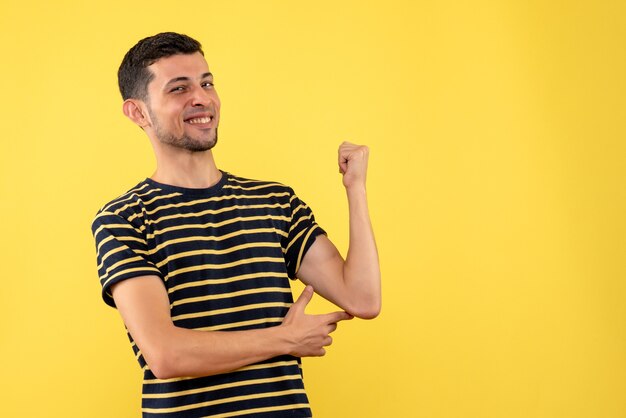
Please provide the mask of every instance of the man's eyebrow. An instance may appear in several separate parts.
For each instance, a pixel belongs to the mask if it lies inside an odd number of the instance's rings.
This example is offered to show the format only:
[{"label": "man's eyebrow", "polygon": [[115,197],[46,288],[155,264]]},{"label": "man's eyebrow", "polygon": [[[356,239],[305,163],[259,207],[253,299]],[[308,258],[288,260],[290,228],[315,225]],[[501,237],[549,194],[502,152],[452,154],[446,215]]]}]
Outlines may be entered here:
[{"label": "man's eyebrow", "polygon": [[[182,77],[177,77],[170,80],[166,83],[165,87],[166,87],[172,84],[183,81],[190,81],[191,79],[190,77],[180,76]],[[210,78],[208,77],[212,78],[214,76],[213,75],[210,71],[206,73],[202,74],[201,79]]]}]

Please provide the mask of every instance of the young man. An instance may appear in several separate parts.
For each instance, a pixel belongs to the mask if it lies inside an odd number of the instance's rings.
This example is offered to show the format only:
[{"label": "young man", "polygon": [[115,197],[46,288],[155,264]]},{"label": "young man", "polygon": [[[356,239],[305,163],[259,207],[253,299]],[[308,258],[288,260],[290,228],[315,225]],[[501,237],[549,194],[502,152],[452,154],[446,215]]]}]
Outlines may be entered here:
[{"label": "young man", "polygon": [[[199,42],[177,33],[163,33],[142,40],[126,54],[118,72],[124,114],[145,131],[153,146],[158,166],[154,174],[102,208],[91,226],[97,245],[98,267],[104,301],[119,310],[144,375],[142,411],[145,416],[174,417],[206,416],[305,417],[312,416],[303,385],[299,357],[324,355],[338,322],[356,317],[375,318],[381,307],[380,274],[377,253],[368,213],[365,186],[368,155],[367,147],[344,143],[339,147],[339,166],[349,201],[350,239],[348,255],[345,261],[317,224],[310,209],[289,188],[277,183],[244,179],[217,169],[211,149],[217,144],[220,102]],[[322,315],[307,315],[304,311],[314,291],[345,310]],[[297,278],[308,286],[294,304],[288,280]]]}]

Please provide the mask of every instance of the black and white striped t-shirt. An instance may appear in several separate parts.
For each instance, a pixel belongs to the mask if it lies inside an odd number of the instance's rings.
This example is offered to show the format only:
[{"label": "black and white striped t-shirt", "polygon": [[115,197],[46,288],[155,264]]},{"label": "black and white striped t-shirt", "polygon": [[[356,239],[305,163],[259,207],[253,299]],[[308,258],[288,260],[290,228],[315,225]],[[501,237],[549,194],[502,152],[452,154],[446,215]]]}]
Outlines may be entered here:
[{"label": "black and white striped t-shirt", "polygon": [[[311,210],[287,187],[278,183],[248,180],[223,172],[221,180],[209,189],[191,189],[165,185],[147,179],[102,208],[95,217],[92,228],[96,243],[98,268],[104,302],[115,307],[109,288],[120,281],[146,275],[157,275],[163,280],[169,296],[172,318],[176,326],[203,331],[259,329],[280,324],[293,301],[288,278],[294,278],[303,257],[317,235],[325,233],[316,223]],[[197,378],[155,379],[137,346],[129,335],[134,352],[144,372],[142,409],[144,416],[173,417],[209,416],[214,417],[307,417],[311,415],[303,384],[299,358],[283,356],[245,367],[229,373]]]}]

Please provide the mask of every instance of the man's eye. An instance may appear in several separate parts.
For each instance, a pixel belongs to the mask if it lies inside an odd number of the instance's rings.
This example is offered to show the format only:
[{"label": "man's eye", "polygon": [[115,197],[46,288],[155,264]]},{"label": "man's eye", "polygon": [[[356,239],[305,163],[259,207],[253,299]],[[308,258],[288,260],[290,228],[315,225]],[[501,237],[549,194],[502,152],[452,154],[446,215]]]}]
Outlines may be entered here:
[{"label": "man's eye", "polygon": [[206,88],[211,88],[215,85],[211,82],[204,82],[206,83],[202,83],[202,86]]},{"label": "man's eye", "polygon": [[179,92],[184,91],[185,87],[183,86],[178,86],[173,88],[169,91],[172,92]]}]

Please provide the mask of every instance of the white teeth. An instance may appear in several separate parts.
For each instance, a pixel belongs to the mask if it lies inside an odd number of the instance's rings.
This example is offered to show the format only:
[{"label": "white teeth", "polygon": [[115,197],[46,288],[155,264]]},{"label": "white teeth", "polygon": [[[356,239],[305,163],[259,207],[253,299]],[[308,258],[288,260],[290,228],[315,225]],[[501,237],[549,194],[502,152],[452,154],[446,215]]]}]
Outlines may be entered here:
[{"label": "white teeth", "polygon": [[194,124],[201,123],[208,123],[213,119],[210,117],[204,117],[202,118],[196,118],[188,120],[188,123]]}]

